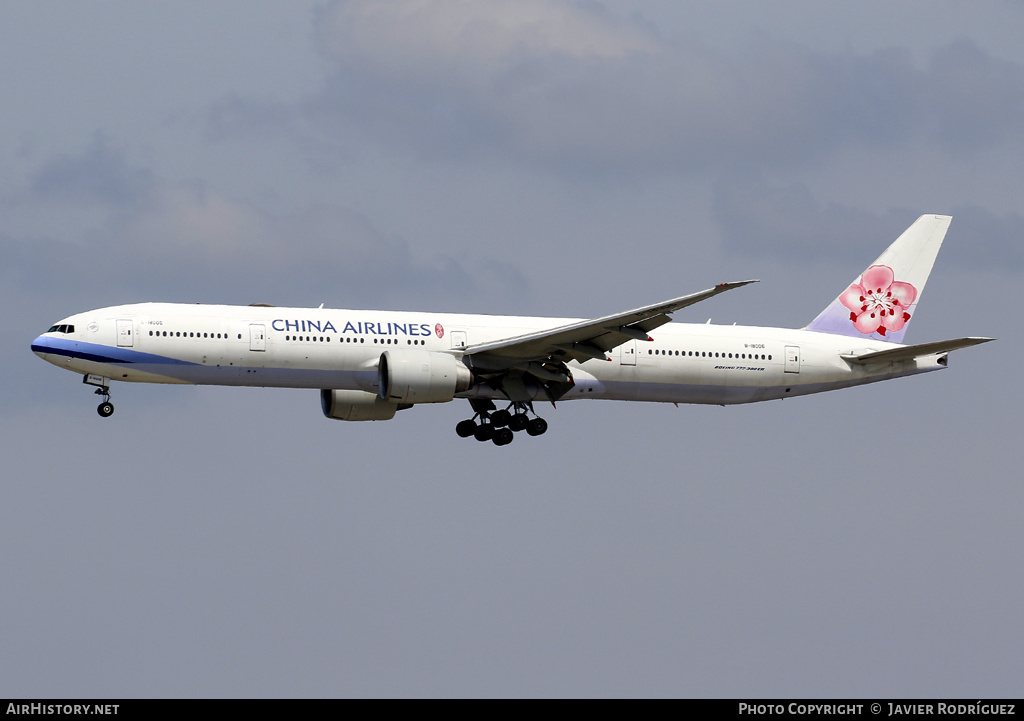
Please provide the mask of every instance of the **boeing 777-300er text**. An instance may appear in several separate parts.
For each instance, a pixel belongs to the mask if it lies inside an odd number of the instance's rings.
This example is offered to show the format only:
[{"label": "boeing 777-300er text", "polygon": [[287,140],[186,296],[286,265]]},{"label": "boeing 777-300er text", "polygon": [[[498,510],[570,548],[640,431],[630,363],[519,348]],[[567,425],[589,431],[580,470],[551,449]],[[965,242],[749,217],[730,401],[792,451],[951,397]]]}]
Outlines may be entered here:
[{"label": "boeing 777-300er text", "polygon": [[415,405],[469,399],[474,416],[457,424],[457,435],[506,446],[518,430],[540,436],[548,424],[534,412],[533,401],[595,399],[728,405],[786,398],[944,369],[949,351],[986,342],[992,338],[966,337],[914,345],[901,344],[951,220],[949,216],[923,215],[806,327],[793,329],[672,323],[670,314],[752,281],[723,283],[708,290],[592,320],[429,313],[161,303],[122,305],[76,314],[58,322],[33,341],[31,349],[45,361],[79,374],[104,398],[97,411],[104,417],[111,415],[110,381],[275,387],[320,389],[322,412],[329,418],[351,421],[387,420]]}]

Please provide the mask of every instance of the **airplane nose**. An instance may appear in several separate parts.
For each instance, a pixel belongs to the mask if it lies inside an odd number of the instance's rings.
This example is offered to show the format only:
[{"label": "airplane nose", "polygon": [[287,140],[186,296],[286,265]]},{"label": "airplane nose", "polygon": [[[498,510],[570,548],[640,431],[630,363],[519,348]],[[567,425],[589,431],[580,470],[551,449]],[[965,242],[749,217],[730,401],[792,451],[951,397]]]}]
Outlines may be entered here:
[{"label": "airplane nose", "polygon": [[31,347],[32,351],[38,356],[42,358],[47,350],[45,343],[46,339],[43,335],[39,336],[32,342]]}]

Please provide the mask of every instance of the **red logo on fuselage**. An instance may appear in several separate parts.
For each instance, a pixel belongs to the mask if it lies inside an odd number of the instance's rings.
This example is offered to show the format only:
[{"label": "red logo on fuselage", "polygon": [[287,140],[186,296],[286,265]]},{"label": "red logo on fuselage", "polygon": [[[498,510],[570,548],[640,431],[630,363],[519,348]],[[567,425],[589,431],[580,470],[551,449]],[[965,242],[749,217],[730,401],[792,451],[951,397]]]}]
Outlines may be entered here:
[{"label": "red logo on fuselage", "polygon": [[444,327],[439,323],[436,324],[434,329],[436,335],[439,339],[444,337]]}]

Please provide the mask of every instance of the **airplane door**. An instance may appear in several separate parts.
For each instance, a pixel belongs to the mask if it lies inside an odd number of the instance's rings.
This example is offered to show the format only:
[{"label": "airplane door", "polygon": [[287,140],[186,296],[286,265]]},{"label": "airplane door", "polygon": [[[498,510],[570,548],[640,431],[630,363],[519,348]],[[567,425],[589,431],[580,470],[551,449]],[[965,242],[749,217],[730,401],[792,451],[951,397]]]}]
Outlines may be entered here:
[{"label": "airplane door", "polygon": [[266,351],[266,344],[265,325],[261,324],[250,324],[250,351]]},{"label": "airplane door", "polygon": [[117,333],[117,345],[120,347],[133,347],[133,324],[132,320],[119,320],[116,321]]},{"label": "airplane door", "polygon": [[467,332],[463,331],[450,331],[451,345],[451,349],[459,349],[467,347]]},{"label": "airplane door", "polygon": [[797,346],[785,346],[785,373],[800,373],[800,348]]},{"label": "airplane door", "polygon": [[636,340],[630,340],[620,346],[620,365],[636,366]]}]

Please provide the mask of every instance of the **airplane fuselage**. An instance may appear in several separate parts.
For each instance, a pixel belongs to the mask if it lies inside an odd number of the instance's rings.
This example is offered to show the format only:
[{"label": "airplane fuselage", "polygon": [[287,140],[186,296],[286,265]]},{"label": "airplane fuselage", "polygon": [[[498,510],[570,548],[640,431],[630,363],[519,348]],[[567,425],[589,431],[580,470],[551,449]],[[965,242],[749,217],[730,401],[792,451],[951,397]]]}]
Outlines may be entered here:
[{"label": "airplane fuselage", "polygon": [[[411,350],[445,354],[461,359],[465,347],[568,325],[575,319],[434,313],[157,303],[145,303],[110,307],[71,316],[34,341],[32,348],[41,358],[67,370],[127,382],[330,389],[379,392],[378,365],[385,350],[395,355]],[[709,324],[668,323],[651,332],[652,340],[629,340],[607,352],[608,360],[596,359],[569,362],[573,386],[560,400],[597,399],[708,404],[747,403],[825,391],[945,368],[945,352],[892,362],[854,365],[841,357],[892,348],[894,344],[804,330]],[[487,383],[475,381],[453,397],[502,400],[507,396]],[[525,386],[531,399],[546,400],[540,386]]]}]

